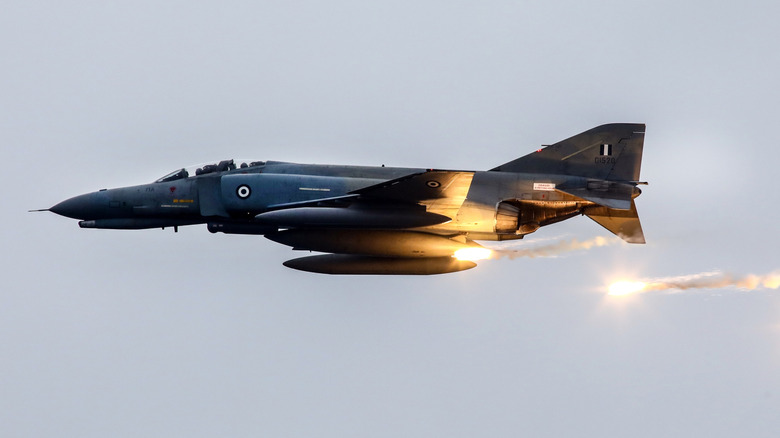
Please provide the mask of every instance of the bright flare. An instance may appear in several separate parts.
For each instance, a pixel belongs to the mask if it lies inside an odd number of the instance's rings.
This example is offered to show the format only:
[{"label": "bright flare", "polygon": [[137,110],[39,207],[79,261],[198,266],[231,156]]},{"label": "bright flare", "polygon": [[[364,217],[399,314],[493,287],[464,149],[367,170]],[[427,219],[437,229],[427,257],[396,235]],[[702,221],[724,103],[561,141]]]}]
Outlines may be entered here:
[{"label": "bright flare", "polygon": [[642,282],[620,281],[616,282],[609,286],[609,295],[616,296],[628,295],[634,293],[643,291],[646,287],[647,283]]},{"label": "bright flare", "polygon": [[472,247],[470,248],[465,248],[455,251],[453,257],[459,260],[475,261],[487,259],[491,258],[492,252],[490,249],[479,247]]},{"label": "bright flare", "polygon": [[651,279],[644,282],[623,281],[614,283],[607,288],[609,295],[618,296],[640,292],[657,291],[667,291],[671,294],[689,290],[702,289],[715,289],[734,288],[742,290],[773,289],[780,289],[780,272],[776,271],[766,275],[747,274],[741,276],[714,271],[682,276]]}]

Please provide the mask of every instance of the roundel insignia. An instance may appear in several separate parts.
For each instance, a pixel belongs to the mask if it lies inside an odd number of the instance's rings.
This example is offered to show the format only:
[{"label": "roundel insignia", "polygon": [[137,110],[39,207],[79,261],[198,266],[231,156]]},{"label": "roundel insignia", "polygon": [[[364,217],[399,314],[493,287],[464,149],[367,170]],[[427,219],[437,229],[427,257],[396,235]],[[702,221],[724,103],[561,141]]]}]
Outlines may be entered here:
[{"label": "roundel insignia", "polygon": [[437,181],[433,180],[426,182],[426,185],[431,188],[439,188],[441,185],[441,183]]},{"label": "roundel insignia", "polygon": [[242,199],[247,199],[251,194],[251,190],[249,186],[247,185],[241,185],[237,188],[236,192],[237,196]]}]

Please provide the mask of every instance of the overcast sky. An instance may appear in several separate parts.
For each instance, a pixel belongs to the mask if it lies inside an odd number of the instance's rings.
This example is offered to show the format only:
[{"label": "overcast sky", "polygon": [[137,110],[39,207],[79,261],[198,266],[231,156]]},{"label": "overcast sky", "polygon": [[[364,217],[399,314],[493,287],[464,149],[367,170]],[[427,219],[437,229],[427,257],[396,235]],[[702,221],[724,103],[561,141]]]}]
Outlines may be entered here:
[{"label": "overcast sky", "polygon": [[[0,13],[0,141],[2,145],[2,289],[0,293],[0,436],[156,437],[185,436],[356,437],[586,436],[775,437],[780,425],[780,290],[726,288],[608,297],[604,287],[615,279],[648,279],[711,272],[766,274],[780,269],[777,195],[780,52],[777,2],[505,1],[181,1],[73,2],[9,0]],[[84,192],[151,181],[178,167],[230,158],[485,170],[602,123],[647,123],[642,179],[651,182],[637,202],[648,245],[612,245],[550,258],[487,260],[471,271],[428,277],[332,277],[293,271],[280,264],[296,254],[259,236],[210,235],[203,225],[173,230],[121,231],[81,230],[74,221],[47,213],[26,213]],[[584,216],[540,230],[522,243],[614,236]]]}]

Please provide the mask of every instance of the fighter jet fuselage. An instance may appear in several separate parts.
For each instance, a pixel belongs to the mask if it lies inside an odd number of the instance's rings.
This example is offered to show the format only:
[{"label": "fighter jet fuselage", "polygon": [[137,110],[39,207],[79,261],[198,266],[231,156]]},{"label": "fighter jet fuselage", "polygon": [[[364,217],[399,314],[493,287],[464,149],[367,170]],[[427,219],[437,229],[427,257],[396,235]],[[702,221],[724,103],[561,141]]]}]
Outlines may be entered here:
[{"label": "fighter jet fuselage", "polygon": [[601,126],[487,171],[471,171],[407,168],[301,164],[273,161],[246,161],[226,160],[192,169],[181,168],[149,184],[96,191],[68,199],[48,209],[55,213],[79,220],[81,228],[124,229],[173,228],[204,223],[212,233],[260,235],[298,250],[324,252],[330,255],[306,257],[289,261],[284,265],[306,271],[337,274],[426,274],[452,272],[476,266],[472,261],[452,258],[458,250],[481,248],[475,241],[520,239],[546,225],[584,214],[630,243],[645,243],[633,199],[641,193],[638,186],[644,135],[644,124],[614,124]]}]

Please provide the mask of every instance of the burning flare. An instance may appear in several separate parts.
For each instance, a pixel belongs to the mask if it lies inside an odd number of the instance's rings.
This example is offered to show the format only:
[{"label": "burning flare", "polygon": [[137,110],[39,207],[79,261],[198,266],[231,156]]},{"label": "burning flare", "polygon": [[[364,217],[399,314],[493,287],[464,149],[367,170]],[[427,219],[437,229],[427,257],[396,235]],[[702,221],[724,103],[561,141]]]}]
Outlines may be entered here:
[{"label": "burning flare", "polygon": [[780,289],[780,270],[766,275],[759,275],[751,274],[743,276],[736,276],[715,271],[686,276],[660,278],[643,281],[619,281],[609,285],[608,294],[614,296],[619,296],[642,292],[657,291],[682,291],[692,289],[718,289],[732,287],[745,290],[753,290],[761,288],[768,289]]},{"label": "burning flare", "polygon": [[642,282],[620,281],[616,282],[609,286],[609,295],[617,296],[630,294],[643,291],[647,287],[647,283]]}]

